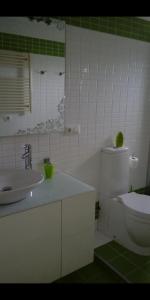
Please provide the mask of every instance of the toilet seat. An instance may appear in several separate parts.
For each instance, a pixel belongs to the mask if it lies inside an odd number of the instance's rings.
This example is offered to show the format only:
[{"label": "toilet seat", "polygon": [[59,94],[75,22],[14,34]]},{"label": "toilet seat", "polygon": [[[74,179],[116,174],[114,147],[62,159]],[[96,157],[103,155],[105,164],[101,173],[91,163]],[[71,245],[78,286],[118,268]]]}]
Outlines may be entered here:
[{"label": "toilet seat", "polygon": [[132,193],[128,193],[121,195],[119,195],[118,198],[120,201],[120,202],[124,204],[126,208],[128,208],[130,211],[131,213],[131,210],[133,214],[136,215],[141,218],[141,217],[145,218],[149,218],[150,220],[150,196],[141,194],[138,194],[134,192],[130,192]]}]

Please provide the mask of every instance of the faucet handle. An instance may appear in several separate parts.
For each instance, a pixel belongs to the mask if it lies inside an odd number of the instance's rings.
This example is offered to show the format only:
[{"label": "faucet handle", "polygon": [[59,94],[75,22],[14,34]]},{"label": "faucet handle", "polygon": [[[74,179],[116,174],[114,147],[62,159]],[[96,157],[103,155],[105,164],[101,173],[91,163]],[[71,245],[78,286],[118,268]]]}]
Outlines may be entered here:
[{"label": "faucet handle", "polygon": [[31,144],[24,144],[24,148],[29,150],[30,148],[31,150]]}]

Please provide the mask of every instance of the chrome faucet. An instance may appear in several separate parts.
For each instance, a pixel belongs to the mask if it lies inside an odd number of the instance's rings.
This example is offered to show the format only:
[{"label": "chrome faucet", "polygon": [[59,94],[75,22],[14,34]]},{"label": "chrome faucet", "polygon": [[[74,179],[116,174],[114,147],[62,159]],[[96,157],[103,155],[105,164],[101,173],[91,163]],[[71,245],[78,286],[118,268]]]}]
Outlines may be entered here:
[{"label": "chrome faucet", "polygon": [[31,149],[32,151],[31,146],[30,144],[25,144],[24,146],[25,152],[22,156],[22,159],[25,159],[25,169],[32,169],[32,154]]}]

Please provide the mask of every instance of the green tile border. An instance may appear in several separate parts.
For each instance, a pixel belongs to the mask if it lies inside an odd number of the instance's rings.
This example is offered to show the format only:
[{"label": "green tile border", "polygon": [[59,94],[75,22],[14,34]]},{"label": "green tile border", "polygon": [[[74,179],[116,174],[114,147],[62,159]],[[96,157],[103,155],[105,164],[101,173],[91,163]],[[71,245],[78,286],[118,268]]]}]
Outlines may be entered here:
[{"label": "green tile border", "polygon": [[109,33],[117,35],[124,37],[130,38],[143,41],[150,42],[150,22],[136,17],[124,16],[70,16],[60,16],[56,17],[57,16],[53,17],[61,20],[65,20],[66,24],[76,26],[93,30],[103,32]]},{"label": "green tile border", "polygon": [[0,49],[11,50],[22,52],[26,52],[40,54],[55,56],[64,57],[65,55],[65,44],[61,42],[59,42],[48,40],[18,35],[14,34],[0,33]]},{"label": "green tile border", "polygon": [[[66,24],[98,31],[112,34],[133,39],[150,42],[150,22],[136,17],[116,16],[71,16],[53,16],[53,18],[57,18],[66,22]],[[14,34],[0,33],[0,49],[19,51],[32,53],[43,54],[47,55],[65,57],[65,43],[36,38],[25,36],[18,35]]]}]

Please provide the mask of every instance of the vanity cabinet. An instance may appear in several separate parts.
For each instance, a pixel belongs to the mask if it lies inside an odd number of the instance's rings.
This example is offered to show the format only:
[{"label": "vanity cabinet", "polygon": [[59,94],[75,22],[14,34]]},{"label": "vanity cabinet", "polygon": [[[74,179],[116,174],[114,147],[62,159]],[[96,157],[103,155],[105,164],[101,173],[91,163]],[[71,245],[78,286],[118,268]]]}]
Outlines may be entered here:
[{"label": "vanity cabinet", "polygon": [[94,214],[95,204],[95,193],[91,192],[81,194],[76,197],[69,198],[62,201],[62,274],[60,275],[64,276],[92,262],[94,258],[94,220],[95,212]]},{"label": "vanity cabinet", "polygon": [[0,218],[0,283],[45,283],[53,281],[60,277],[61,267],[61,202],[51,203],[51,204],[32,209],[27,211]]},{"label": "vanity cabinet", "polygon": [[67,175],[61,174],[57,174],[52,181],[42,183],[38,188],[33,191],[31,196],[24,200],[17,203],[0,207],[0,283],[50,283],[92,262],[94,258],[94,229],[95,205],[96,193],[94,189]]}]

